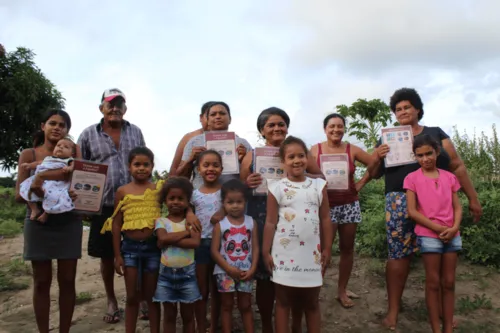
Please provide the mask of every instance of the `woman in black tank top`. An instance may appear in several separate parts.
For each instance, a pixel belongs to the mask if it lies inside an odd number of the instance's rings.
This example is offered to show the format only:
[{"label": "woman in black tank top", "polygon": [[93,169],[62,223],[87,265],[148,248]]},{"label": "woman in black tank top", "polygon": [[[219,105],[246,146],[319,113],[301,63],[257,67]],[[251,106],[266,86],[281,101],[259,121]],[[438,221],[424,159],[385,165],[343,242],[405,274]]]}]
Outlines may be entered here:
[{"label": "woman in black tank top", "polygon": [[[383,324],[391,329],[396,327],[401,298],[410,267],[410,260],[413,254],[418,248],[414,231],[414,224],[408,217],[405,192],[403,188],[403,182],[406,176],[420,167],[417,163],[400,166],[385,168],[383,160],[389,152],[389,145],[379,143],[373,154],[375,158],[376,163],[370,166],[368,171],[372,177],[378,178],[385,174],[386,210],[386,220],[389,257],[386,268],[388,300],[388,312]],[[419,95],[414,89],[403,88],[396,91],[391,98],[390,106],[400,125],[410,125],[414,136],[429,135],[441,145],[441,151],[437,161],[437,167],[452,172],[458,179],[462,188],[469,200],[469,209],[477,222],[482,213],[482,209],[478,199],[477,194],[469,177],[464,163],[458,155],[452,142],[447,134],[440,127],[427,127],[419,124],[424,114],[423,105]]]}]

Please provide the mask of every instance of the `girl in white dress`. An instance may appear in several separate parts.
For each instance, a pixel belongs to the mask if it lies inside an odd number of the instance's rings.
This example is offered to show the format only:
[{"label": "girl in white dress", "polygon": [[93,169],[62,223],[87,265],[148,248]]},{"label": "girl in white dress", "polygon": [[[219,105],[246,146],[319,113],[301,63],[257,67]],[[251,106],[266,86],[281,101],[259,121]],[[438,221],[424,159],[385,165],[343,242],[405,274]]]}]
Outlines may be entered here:
[{"label": "girl in white dress", "polygon": [[328,199],[326,189],[326,181],[322,179],[313,179],[305,176],[305,170],[308,162],[307,157],[308,151],[304,141],[289,135],[280,148],[280,155],[288,177],[268,184],[267,218],[264,231],[263,256],[266,265],[272,274],[272,279],[275,284],[276,294],[275,324],[277,333],[289,332],[289,317],[291,308],[296,313],[305,313],[307,325],[307,332],[312,333],[319,333],[321,329],[321,318],[319,306],[319,292],[323,282],[323,277],[327,265],[331,258],[332,236]]}]

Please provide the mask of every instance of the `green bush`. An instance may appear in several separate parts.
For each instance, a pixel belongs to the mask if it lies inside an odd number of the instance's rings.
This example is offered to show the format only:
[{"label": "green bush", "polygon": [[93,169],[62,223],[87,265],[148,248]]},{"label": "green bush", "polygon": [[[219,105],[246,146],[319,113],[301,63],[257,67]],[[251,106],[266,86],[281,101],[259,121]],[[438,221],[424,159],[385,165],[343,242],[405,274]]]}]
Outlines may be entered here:
[{"label": "green bush", "polygon": [[13,220],[1,220],[0,218],[0,236],[7,237],[13,237],[17,235],[22,232],[22,224],[17,222]]},{"label": "green bush", "polygon": [[467,200],[463,198],[464,216],[461,231],[463,242],[463,252],[466,258],[475,263],[500,267],[500,182],[484,183],[475,182],[475,186],[478,190],[478,194],[483,210],[483,215],[478,223],[474,224],[468,210]]},{"label": "green bush", "polygon": [[359,226],[356,238],[356,251],[361,254],[379,258],[387,258],[387,248],[385,220],[384,180],[374,180],[367,184],[360,194],[360,201],[362,213],[362,222]]},{"label": "green bush", "polygon": [[14,220],[22,223],[24,219],[26,212],[26,205],[20,204],[15,201],[15,190],[12,188],[0,188],[0,220]]}]

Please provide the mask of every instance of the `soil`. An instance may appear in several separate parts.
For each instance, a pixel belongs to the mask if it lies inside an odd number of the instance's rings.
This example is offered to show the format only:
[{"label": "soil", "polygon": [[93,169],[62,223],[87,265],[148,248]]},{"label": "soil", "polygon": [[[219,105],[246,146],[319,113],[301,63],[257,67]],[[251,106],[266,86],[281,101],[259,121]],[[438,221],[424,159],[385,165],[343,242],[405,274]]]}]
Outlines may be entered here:
[{"label": "soil", "polygon": [[[331,267],[328,271],[321,293],[322,324],[323,332],[375,332],[388,332],[379,325],[386,309],[386,299],[384,269],[384,261],[368,258],[356,257],[349,289],[362,297],[355,301],[355,307],[344,310],[335,299],[338,257],[335,256]],[[462,260],[457,271],[456,296],[456,310],[459,327],[454,331],[471,333],[475,332],[488,333],[500,332],[500,275],[498,271],[485,267],[470,265]],[[99,261],[87,256],[86,247],[88,232],[84,232],[83,258],[79,263],[76,283],[78,304],[76,305],[71,332],[78,333],[124,332],[123,322],[116,324],[106,324],[101,320],[105,309],[105,295],[99,272]],[[12,332],[16,333],[37,332],[32,305],[32,284],[30,275],[15,277],[15,282],[26,282],[30,286],[24,290],[0,292],[0,332]],[[403,298],[403,305],[397,332],[414,333],[429,332],[424,296],[425,274],[420,260],[416,258]],[[5,268],[13,260],[21,258],[23,245],[22,235],[14,238],[0,240],[0,264]],[[58,332],[58,306],[57,302],[58,288],[54,280],[51,292],[51,329]],[[116,277],[116,291],[123,308],[125,297],[123,278]],[[242,332],[238,314],[235,310],[234,332]],[[147,322],[139,321],[137,332],[149,332]],[[260,332],[259,314],[254,307],[256,332]],[[177,332],[181,332],[179,324]]]}]

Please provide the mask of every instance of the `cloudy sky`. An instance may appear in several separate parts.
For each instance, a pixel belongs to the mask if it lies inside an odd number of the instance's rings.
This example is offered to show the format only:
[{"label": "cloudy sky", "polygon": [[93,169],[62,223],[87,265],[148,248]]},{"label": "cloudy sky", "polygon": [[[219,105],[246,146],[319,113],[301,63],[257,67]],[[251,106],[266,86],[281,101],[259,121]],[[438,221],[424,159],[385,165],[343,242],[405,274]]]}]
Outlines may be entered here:
[{"label": "cloudy sky", "polygon": [[68,1],[58,0],[0,0],[0,41],[9,52],[20,46],[31,48],[37,54],[36,63],[66,98],[66,108],[73,120],[72,136],[78,136],[83,129],[101,119],[98,107],[103,89],[117,86],[127,94],[128,110],[126,118],[142,128],[148,145],[156,153],[158,169],[168,169],[176,146],[182,135],[199,127],[198,118],[200,106],[208,100],[224,100],[231,106],[233,118],[230,128],[256,145],[256,118],[262,109],[276,105],[291,115],[290,133],[303,138],[311,145],[323,139],[322,118],[340,104],[350,104],[358,98],[380,98],[387,102],[394,90],[403,86],[415,87],[424,99],[424,124],[441,127],[450,134],[454,125],[460,130],[491,133],[491,125],[500,121],[500,0],[434,0],[404,1],[382,0],[375,1],[297,0],[180,1],[152,0],[137,1],[79,0]]}]

